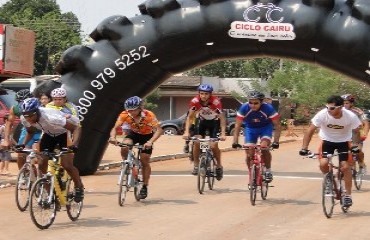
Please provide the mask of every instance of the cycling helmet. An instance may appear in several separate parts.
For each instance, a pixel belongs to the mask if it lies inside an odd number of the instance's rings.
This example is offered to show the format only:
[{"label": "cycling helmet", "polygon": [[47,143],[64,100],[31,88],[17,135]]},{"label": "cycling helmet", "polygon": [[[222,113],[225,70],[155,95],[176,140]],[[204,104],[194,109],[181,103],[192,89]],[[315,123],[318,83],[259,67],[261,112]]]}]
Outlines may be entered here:
[{"label": "cycling helmet", "polygon": [[258,99],[262,100],[266,97],[265,96],[263,93],[256,91],[252,91],[254,92],[250,92],[248,98],[251,99]]},{"label": "cycling helmet", "polygon": [[355,97],[353,95],[349,94],[344,94],[346,95],[342,95],[341,98],[345,101],[349,101],[353,103],[355,101]]},{"label": "cycling helmet", "polygon": [[24,100],[21,107],[22,113],[22,114],[30,112],[34,112],[39,108],[41,104],[37,98],[29,98],[25,100]]},{"label": "cycling helmet", "polygon": [[199,84],[198,91],[200,91],[212,93],[213,91],[213,87],[211,85],[207,84],[201,84],[200,86]]},{"label": "cycling helmet", "polygon": [[124,106],[126,110],[134,110],[140,107],[142,103],[142,99],[141,98],[137,96],[134,96],[129,98],[125,101]]},{"label": "cycling helmet", "polygon": [[65,89],[61,88],[57,88],[53,90],[52,89],[51,96],[52,97],[58,98],[62,98],[66,97],[67,94]]},{"label": "cycling helmet", "polygon": [[33,96],[30,91],[31,90],[25,89],[23,89],[21,90],[16,93],[15,100],[19,102],[20,102],[28,98],[33,97]]}]

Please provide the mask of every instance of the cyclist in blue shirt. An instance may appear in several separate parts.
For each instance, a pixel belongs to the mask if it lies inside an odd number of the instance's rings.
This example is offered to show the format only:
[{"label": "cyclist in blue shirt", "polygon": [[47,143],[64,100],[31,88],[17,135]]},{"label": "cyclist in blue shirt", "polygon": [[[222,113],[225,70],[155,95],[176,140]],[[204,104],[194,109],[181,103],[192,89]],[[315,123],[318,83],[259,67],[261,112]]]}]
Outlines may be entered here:
[{"label": "cyclist in blue shirt", "polygon": [[[236,121],[232,147],[235,148],[242,147],[238,143],[238,139],[241,126],[244,124],[244,146],[255,146],[259,139],[262,150],[263,149],[261,158],[264,160],[266,168],[265,177],[265,182],[271,182],[273,178],[271,171],[271,154],[269,150],[270,144],[272,148],[278,149],[281,130],[281,127],[279,119],[280,117],[272,105],[264,102],[265,94],[255,91],[249,94],[249,102],[243,104],[238,111]],[[246,161],[249,168],[250,166],[250,162],[253,158],[254,154],[254,150],[252,148],[246,151]],[[273,142],[271,143],[273,137]]]}]

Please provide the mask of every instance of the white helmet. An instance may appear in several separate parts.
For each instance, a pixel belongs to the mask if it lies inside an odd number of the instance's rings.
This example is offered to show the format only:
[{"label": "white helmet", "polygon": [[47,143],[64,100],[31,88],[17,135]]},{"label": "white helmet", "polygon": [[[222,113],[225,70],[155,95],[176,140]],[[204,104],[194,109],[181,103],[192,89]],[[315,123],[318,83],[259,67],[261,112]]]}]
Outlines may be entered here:
[{"label": "white helmet", "polygon": [[51,97],[56,98],[61,98],[66,97],[67,94],[65,89],[61,88],[57,88],[53,90],[52,89],[51,96]]}]

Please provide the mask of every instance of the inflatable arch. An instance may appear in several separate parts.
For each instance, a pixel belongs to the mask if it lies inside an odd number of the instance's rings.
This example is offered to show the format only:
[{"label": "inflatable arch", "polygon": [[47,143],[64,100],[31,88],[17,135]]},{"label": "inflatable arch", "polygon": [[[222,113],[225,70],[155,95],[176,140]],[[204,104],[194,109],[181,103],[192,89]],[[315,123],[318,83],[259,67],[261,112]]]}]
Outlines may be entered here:
[{"label": "inflatable arch", "polygon": [[370,83],[370,5],[368,0],[149,0],[139,6],[140,14],[131,18],[123,16],[112,16],[101,22],[91,34],[96,43],[86,46],[74,46],[66,51],[57,67],[58,72],[62,74],[61,80],[68,93],[68,98],[77,104],[82,122],[82,136],[79,151],[76,155],[76,163],[82,175],[93,174],[97,169],[107,144],[108,137],[125,99],[133,95],[144,96],[171,75],[214,61],[223,59],[265,56],[271,56],[296,59],[319,64],[350,76],[366,83]]}]

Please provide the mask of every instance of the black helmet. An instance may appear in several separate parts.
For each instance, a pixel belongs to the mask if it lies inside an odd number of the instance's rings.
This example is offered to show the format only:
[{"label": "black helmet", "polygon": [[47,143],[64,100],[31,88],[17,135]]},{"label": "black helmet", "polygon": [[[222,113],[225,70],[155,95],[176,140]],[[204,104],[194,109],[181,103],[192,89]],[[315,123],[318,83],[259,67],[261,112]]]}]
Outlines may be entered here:
[{"label": "black helmet", "polygon": [[250,91],[248,98],[251,99],[258,99],[262,100],[266,97],[265,96],[263,93],[256,91],[252,91],[251,93]]},{"label": "black helmet", "polygon": [[19,102],[20,102],[28,98],[33,97],[33,96],[30,91],[31,90],[25,89],[23,89],[21,90],[16,93],[15,100]]}]

